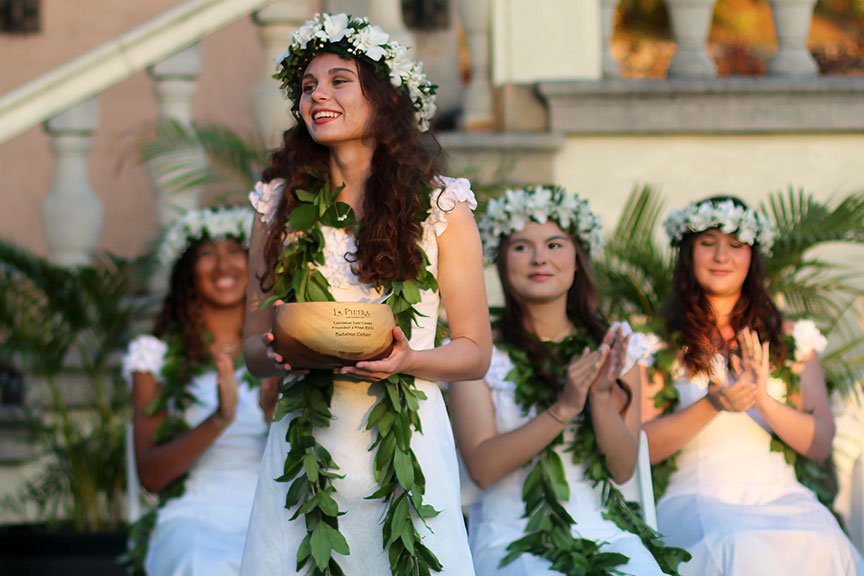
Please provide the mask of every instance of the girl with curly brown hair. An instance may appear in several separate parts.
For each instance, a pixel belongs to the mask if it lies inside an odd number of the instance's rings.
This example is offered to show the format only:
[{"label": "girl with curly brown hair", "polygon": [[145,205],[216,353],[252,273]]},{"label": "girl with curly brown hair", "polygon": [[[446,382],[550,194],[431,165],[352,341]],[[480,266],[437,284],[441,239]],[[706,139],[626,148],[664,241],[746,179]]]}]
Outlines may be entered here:
[{"label": "girl with curly brown hair", "polygon": [[[491,345],[479,236],[471,211],[477,204],[466,180],[440,177],[437,149],[420,138],[434,113],[434,88],[403,47],[366,20],[324,13],[297,30],[277,72],[299,122],[288,133],[250,199],[260,214],[253,230],[245,354],[251,370],[262,377],[290,368],[274,350],[274,318],[280,303],[334,300],[338,302],[383,301],[391,307],[397,322],[392,350],[385,358],[330,370],[315,370],[286,376],[262,467],[243,563],[243,574],[426,574],[442,570],[448,574],[473,574],[461,512],[455,448],[438,381],[478,377],[488,368]],[[439,301],[444,300],[451,340],[442,346],[434,345]]]}]

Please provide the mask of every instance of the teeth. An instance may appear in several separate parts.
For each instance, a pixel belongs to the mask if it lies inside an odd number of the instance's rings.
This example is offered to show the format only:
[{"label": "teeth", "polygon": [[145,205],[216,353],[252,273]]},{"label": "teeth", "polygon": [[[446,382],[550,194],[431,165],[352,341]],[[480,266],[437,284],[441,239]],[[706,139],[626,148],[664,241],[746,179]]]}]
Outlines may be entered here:
[{"label": "teeth", "polygon": [[313,118],[313,119],[326,118],[336,118],[339,114],[335,112],[325,111],[321,111],[319,112],[314,113]]},{"label": "teeth", "polygon": [[228,288],[232,287],[237,284],[237,280],[235,278],[227,277],[223,277],[218,279],[213,283],[219,288]]}]

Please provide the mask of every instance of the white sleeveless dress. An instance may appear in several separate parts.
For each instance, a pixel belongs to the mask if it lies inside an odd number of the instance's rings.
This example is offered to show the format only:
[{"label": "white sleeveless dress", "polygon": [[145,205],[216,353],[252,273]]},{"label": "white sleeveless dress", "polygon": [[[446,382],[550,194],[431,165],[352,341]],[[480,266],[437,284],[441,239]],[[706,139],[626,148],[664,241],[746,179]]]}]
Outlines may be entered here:
[{"label": "white sleeveless dress", "polygon": [[[550,569],[550,563],[546,560],[530,554],[523,554],[505,568],[499,568],[499,564],[511,542],[523,536],[527,521],[523,516],[522,488],[530,468],[523,467],[503,478],[484,491],[480,491],[469,512],[469,537],[477,576],[529,576],[539,574],[558,574]],[[570,500],[563,505],[576,522],[573,532],[576,536],[604,543],[600,550],[608,552],[618,552],[631,558],[626,565],[618,567],[622,572],[636,576],[661,576],[662,572],[651,554],[643,545],[639,537],[620,529],[612,522],[604,519],[600,491],[583,479],[583,466],[573,463],[572,454],[564,451],[574,437],[572,427],[565,435],[565,443],[557,448],[564,464],[566,476],[571,489]],[[505,379],[514,366],[507,353],[495,348],[490,368],[484,380],[489,388],[494,406],[497,431],[503,434],[522,427],[537,415],[536,408],[525,415],[515,399],[515,384]]]},{"label": "white sleeveless dress", "polygon": [[[686,445],[677,458],[678,470],[672,475],[668,489],[657,505],[658,525],[667,543],[688,550],[694,558],[681,569],[682,575],[699,576],[843,576],[864,575],[864,563],[829,511],[820,503],[812,492],[798,482],[794,471],[781,453],[770,450],[771,437],[767,425],[755,409],[745,412],[721,412]],[[678,411],[705,397],[708,387],[708,376],[701,375],[691,379],[681,376],[673,382],[681,397]],[[771,396],[782,401],[785,397],[785,384],[772,378],[768,391]],[[724,364],[721,357],[716,366]]]},{"label": "white sleeveless dress", "polygon": [[[345,478],[334,480],[337,502],[346,515],[339,517],[339,527],[351,548],[348,556],[335,555],[347,576],[383,576],[390,573],[388,557],[382,541],[382,524],[385,508],[381,501],[364,499],[378,489],[373,474],[371,445],[376,435],[365,429],[368,415],[380,392],[380,386],[366,383],[337,383],[334,387],[331,409],[334,414],[330,427],[316,430],[316,438],[331,454]],[[429,528],[417,523],[417,529],[425,543],[443,564],[442,575],[471,576],[473,571],[460,504],[459,473],[451,428],[441,392],[436,383],[418,379],[415,385],[429,397],[419,405],[423,433],[413,433],[412,446],[426,477],[425,501],[440,511],[440,515],[428,521]],[[291,419],[290,415],[272,425],[260,473],[241,571],[244,576],[284,576],[296,574],[296,555],[299,544],[306,534],[303,517],[290,521],[293,511],[284,508],[289,483],[274,482],[282,473],[287,452],[286,433]],[[374,300],[380,295],[354,275],[345,255],[355,250],[354,237],[343,230],[323,226],[326,264],[319,269],[330,283],[336,301],[350,302]],[[467,180],[441,177],[443,188],[433,192],[430,215],[424,223],[421,245],[430,261],[430,270],[437,276],[438,251],[437,238],[447,230],[446,211],[452,210],[457,202],[466,202],[474,210],[476,202]],[[433,349],[440,299],[437,292],[423,291],[421,303],[416,306],[422,316],[413,328],[410,343],[413,350]],[[256,202],[252,204],[263,214],[269,207]]]},{"label": "white sleeveless dress", "polygon": [[[258,402],[258,389],[249,387],[243,380],[247,369],[243,366],[235,374],[238,384],[238,404],[235,419],[193,466],[185,482],[185,491],[182,496],[168,501],[158,512],[157,523],[151,536],[145,567],[148,574],[155,576],[236,576],[239,572],[246,532],[268,428]],[[189,390],[198,400],[184,412],[184,420],[194,428],[218,408],[217,372],[212,370],[198,376],[190,383]],[[132,343],[124,363],[124,371],[128,374],[135,371],[150,372],[158,377],[164,363],[165,343],[151,336],[142,336]]]}]

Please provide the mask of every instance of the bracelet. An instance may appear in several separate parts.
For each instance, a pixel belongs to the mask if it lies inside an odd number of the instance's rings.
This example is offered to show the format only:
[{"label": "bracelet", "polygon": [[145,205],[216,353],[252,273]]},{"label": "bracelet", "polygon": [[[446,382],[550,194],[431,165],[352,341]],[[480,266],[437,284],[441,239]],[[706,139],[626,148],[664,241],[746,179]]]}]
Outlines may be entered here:
[{"label": "bracelet", "polygon": [[719,412],[723,412],[725,409],[719,400],[709,393],[706,396],[706,397],[713,408]]},{"label": "bracelet", "polygon": [[557,422],[563,426],[567,426],[567,422],[564,420],[554,412],[551,406],[547,408],[546,413],[551,417]]}]

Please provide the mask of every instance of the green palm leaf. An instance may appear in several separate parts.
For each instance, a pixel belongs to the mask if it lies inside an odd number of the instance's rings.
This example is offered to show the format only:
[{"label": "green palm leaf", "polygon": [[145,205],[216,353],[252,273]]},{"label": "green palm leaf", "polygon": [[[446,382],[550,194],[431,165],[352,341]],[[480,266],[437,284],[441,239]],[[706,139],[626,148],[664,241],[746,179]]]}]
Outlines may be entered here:
[{"label": "green palm leaf", "polygon": [[157,125],[154,138],[143,143],[140,148],[140,158],[149,164],[161,186],[172,193],[179,193],[197,187],[212,184],[233,183],[237,190],[245,192],[252,188],[269,153],[262,139],[256,136],[244,138],[227,127],[215,124],[211,125],[185,124],[172,119]]},{"label": "green palm leaf", "polygon": [[668,297],[672,266],[671,255],[656,242],[656,229],[663,206],[663,201],[658,191],[649,185],[632,189],[616,226],[609,235],[603,252],[595,264],[595,271],[607,314],[611,317],[629,317],[636,315],[645,320],[655,319],[660,313],[660,308]]}]

